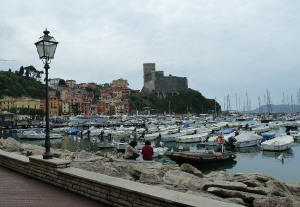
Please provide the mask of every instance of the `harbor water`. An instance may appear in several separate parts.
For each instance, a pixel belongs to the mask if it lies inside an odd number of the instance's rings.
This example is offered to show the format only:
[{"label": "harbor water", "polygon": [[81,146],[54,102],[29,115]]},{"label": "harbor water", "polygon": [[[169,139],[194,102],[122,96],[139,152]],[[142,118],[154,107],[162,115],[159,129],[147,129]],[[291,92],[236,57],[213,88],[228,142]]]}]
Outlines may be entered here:
[{"label": "harbor water", "polygon": [[[260,146],[235,149],[237,157],[234,161],[223,162],[223,163],[200,164],[196,166],[199,169],[204,173],[208,173],[217,170],[225,170],[228,174],[239,173],[259,173],[274,177],[288,183],[300,182],[300,142],[295,142],[289,150],[282,152],[276,152],[262,151]],[[96,138],[82,138],[78,136],[72,136],[68,135],[60,139],[51,139],[51,147],[65,149],[71,151],[79,151],[84,150],[90,152],[95,152],[100,150],[98,147]],[[197,143],[193,143],[185,144],[173,142],[166,142],[162,144],[170,150],[178,151],[178,146],[183,147],[183,151],[192,151],[196,149]],[[24,143],[34,144],[44,146],[44,140],[26,140],[15,138]],[[176,163],[165,156],[154,159],[165,164],[172,164]],[[274,132],[278,135],[284,132],[284,128],[281,128]],[[100,149],[103,151],[115,151],[112,149]],[[284,158],[285,159],[277,159],[282,153]],[[206,150],[213,150],[212,146]],[[158,144],[153,142],[152,145]]]}]

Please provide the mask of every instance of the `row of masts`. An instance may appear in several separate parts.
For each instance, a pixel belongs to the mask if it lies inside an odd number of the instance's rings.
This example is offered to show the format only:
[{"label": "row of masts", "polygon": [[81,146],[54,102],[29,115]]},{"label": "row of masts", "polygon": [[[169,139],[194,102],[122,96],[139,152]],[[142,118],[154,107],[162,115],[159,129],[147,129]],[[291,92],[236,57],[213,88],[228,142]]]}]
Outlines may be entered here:
[{"label": "row of masts", "polygon": [[[234,94],[235,104],[232,104],[230,94],[227,94],[224,98],[223,106],[222,110],[225,111],[233,111],[247,113],[251,112],[254,108],[252,108],[252,103],[250,98],[249,97],[248,92],[246,92],[244,96],[240,96],[239,97],[237,93]],[[300,89],[298,89],[296,93],[296,98],[291,94],[289,95],[283,92],[282,97],[280,108],[280,112],[294,113],[298,112],[300,108]],[[267,113],[269,114],[273,112],[272,109],[272,101],[270,92],[267,88],[266,91],[261,98],[261,96],[258,96],[257,99],[258,113]],[[256,108],[255,105],[254,103],[254,107]]]}]

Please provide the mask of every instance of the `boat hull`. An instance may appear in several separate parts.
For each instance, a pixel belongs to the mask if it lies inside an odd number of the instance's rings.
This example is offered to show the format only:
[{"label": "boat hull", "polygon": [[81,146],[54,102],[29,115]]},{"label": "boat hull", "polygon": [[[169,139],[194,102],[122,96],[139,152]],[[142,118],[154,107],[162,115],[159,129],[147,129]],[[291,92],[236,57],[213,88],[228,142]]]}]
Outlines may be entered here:
[{"label": "boat hull", "polygon": [[237,156],[233,153],[199,153],[181,152],[167,152],[164,154],[174,161],[179,164],[186,163],[197,163],[195,164],[204,163],[210,163],[227,161],[231,161],[235,159],[236,157]]}]

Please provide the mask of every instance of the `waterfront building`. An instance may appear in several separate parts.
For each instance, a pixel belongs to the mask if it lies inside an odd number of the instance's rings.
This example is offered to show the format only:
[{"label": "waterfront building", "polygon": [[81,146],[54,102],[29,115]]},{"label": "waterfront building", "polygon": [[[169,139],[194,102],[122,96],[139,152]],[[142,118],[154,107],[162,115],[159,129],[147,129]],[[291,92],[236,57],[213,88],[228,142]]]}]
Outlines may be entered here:
[{"label": "waterfront building", "polygon": [[50,117],[59,116],[61,115],[61,101],[58,97],[54,96],[49,96],[49,113]]},{"label": "waterfront building", "polygon": [[17,108],[21,108],[36,109],[40,109],[40,99],[36,99],[25,97],[21,97],[23,98],[19,98],[15,100],[15,102],[14,107]]},{"label": "waterfront building", "polygon": [[6,96],[2,99],[0,99],[0,106],[1,110],[11,110],[9,109],[14,108],[15,100],[15,98],[7,96]]},{"label": "waterfront building", "polygon": [[41,109],[41,100],[39,99],[35,99],[27,97],[16,98],[7,96],[6,96],[2,99],[0,99],[0,108],[3,110],[9,110],[13,108],[20,108],[37,109]]},{"label": "waterfront building", "polygon": [[70,106],[69,102],[63,102],[62,100],[62,108],[61,112],[62,110],[62,115],[65,116],[69,116],[70,114]]}]

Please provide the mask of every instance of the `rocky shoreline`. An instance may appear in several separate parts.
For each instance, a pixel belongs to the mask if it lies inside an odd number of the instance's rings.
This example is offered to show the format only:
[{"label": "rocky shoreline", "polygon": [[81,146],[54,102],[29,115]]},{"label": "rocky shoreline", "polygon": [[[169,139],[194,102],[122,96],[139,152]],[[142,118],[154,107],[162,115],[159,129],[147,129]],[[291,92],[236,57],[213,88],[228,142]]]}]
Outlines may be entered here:
[{"label": "rocky shoreline", "polygon": [[[160,186],[160,187],[197,195],[227,202],[232,202],[246,206],[263,207],[295,207],[300,206],[300,183],[288,184],[269,176],[253,173],[238,173],[230,175],[223,171],[215,171],[208,174],[204,174],[196,168],[189,164],[183,164],[180,166],[176,164],[168,165],[164,165],[158,162],[141,162],[125,160],[122,158],[123,154],[118,154],[104,153],[100,151],[95,153],[91,153],[84,151],[76,152],[72,152],[65,150],[51,148],[55,157],[72,161],[70,166],[74,167],[134,181],[146,184]],[[11,137],[6,139],[0,139],[0,149],[6,151],[21,154],[26,156],[35,155],[42,155],[44,152],[44,147],[28,144],[21,143]]]}]

